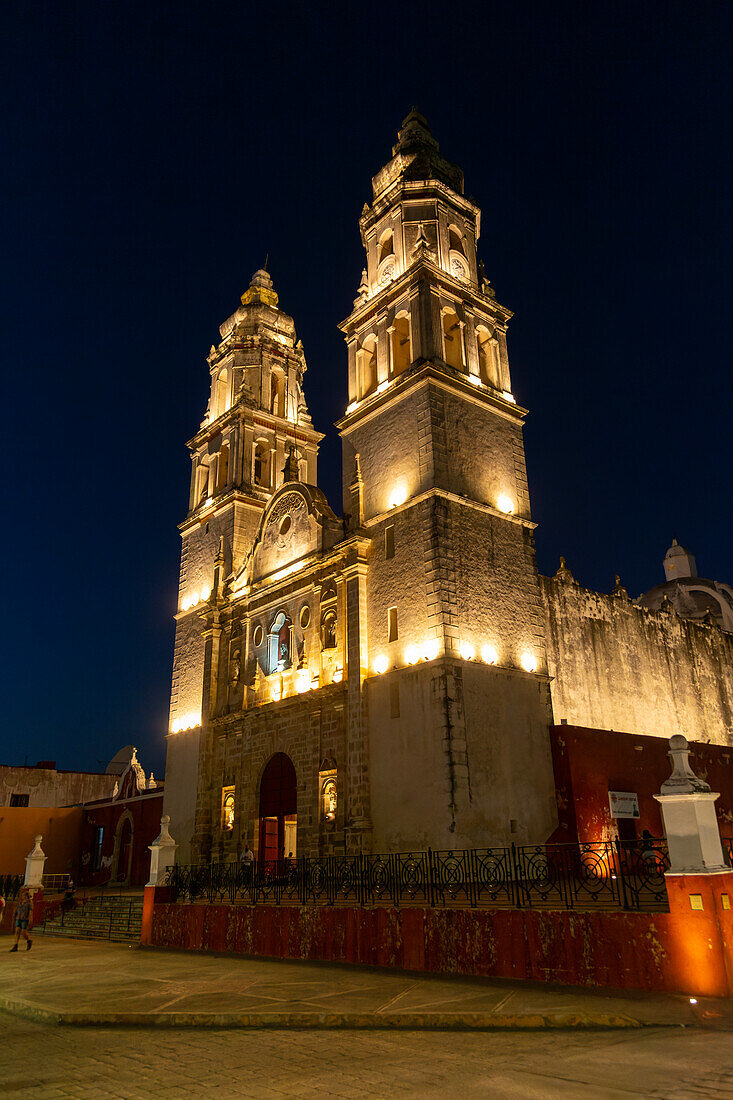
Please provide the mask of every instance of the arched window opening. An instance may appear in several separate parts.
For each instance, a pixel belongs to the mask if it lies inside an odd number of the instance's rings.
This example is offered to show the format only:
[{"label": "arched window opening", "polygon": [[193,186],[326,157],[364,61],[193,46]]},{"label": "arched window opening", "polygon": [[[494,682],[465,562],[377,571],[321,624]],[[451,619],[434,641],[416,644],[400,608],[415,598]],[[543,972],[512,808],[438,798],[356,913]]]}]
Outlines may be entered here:
[{"label": "arched window opening", "polygon": [[478,326],[477,331],[477,343],[479,370],[480,377],[483,382],[495,388],[499,389],[498,356],[498,350],[496,341],[485,326]]},{"label": "arched window opening", "polygon": [[292,621],[282,610],[275,618],[268,633],[267,666],[266,671],[268,675],[277,671],[284,671],[292,666],[292,651],[293,647],[292,630]]},{"label": "arched window opening", "polygon": [[197,504],[203,502],[209,496],[209,462],[208,458],[203,458],[200,463],[197,470],[197,477],[196,498]]},{"label": "arched window opening", "polygon": [[271,391],[270,410],[273,415],[280,417],[285,417],[285,377],[279,372],[272,371],[270,381]]},{"label": "arched window opening", "polygon": [[227,485],[229,470],[229,444],[222,445],[219,457],[217,476],[217,492],[223,492]]},{"label": "arched window opening", "polygon": [[411,329],[409,314],[402,312],[396,316],[391,333],[391,350],[392,372],[393,376],[397,376],[409,367],[412,362]]},{"label": "arched window opening", "polygon": [[258,442],[255,447],[253,461],[253,481],[256,486],[267,489],[270,489],[270,448],[266,442]]},{"label": "arched window opening", "polygon": [[297,854],[297,779],[292,760],[285,753],[276,753],[269,760],[264,770],[260,785],[259,814],[259,860],[264,864],[289,858],[295,858]]},{"label": "arched window opening", "polygon": [[378,254],[378,266],[389,256],[394,254],[394,235],[392,230],[387,230],[382,236],[380,240]]},{"label": "arched window opening", "polygon": [[377,381],[377,338],[371,334],[365,340],[357,354],[358,364],[359,397],[363,398],[376,389]]},{"label": "arched window opening", "polygon": [[443,331],[443,358],[448,365],[458,370],[463,370],[465,366],[465,360],[463,344],[463,327],[455,311],[446,308],[443,313],[442,319]]},{"label": "arched window opening", "polygon": [[462,231],[455,226],[449,227],[449,258],[448,269],[451,275],[458,279],[465,280],[468,278],[469,267],[465,240]]},{"label": "arched window opening", "polygon": [[337,616],[335,611],[332,610],[325,613],[322,619],[322,627],[321,631],[322,637],[322,647],[324,650],[335,649],[337,644],[336,632],[337,622]]},{"label": "arched window opening", "polygon": [[230,408],[230,397],[228,381],[228,371],[224,368],[219,374],[215,383],[214,390],[214,419],[220,416]]},{"label": "arched window opening", "polygon": [[465,248],[462,236],[459,230],[455,226],[451,226],[449,230],[449,250],[458,252],[465,256]]}]

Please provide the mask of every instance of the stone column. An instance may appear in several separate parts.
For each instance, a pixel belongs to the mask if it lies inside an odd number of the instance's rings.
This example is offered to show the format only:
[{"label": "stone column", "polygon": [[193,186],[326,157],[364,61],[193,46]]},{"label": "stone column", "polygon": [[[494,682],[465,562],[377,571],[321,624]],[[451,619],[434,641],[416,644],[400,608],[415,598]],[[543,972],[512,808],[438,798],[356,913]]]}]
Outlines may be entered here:
[{"label": "stone column", "polygon": [[42,886],[42,879],[46,858],[47,858],[41,847],[42,835],[40,834],[35,836],[35,845],[33,849],[26,858],[26,867],[24,885],[33,888],[38,888]]},{"label": "stone column", "polygon": [[378,385],[387,380],[389,371],[389,336],[387,326],[386,315],[382,315],[378,318],[377,327],[377,383]]},{"label": "stone column", "polygon": [[347,851],[371,850],[371,803],[369,783],[368,740],[368,718],[363,683],[367,673],[368,657],[366,623],[366,563],[360,553],[344,570],[346,614],[346,667],[348,708],[347,743],[347,756],[344,783],[346,844]]}]

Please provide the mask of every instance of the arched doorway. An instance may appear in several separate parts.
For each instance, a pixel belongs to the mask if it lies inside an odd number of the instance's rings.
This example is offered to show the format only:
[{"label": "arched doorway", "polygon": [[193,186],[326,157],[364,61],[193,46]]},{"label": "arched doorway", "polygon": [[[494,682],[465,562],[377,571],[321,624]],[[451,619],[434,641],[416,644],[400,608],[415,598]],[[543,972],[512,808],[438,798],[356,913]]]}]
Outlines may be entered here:
[{"label": "arched doorway", "polygon": [[133,842],[133,832],[131,818],[126,814],[119,823],[115,840],[115,845],[117,854],[114,881],[121,883],[127,883],[130,877]]},{"label": "arched doorway", "polygon": [[297,816],[297,786],[296,773],[292,762],[286,754],[278,753],[270,758],[263,773],[260,786],[259,827],[259,859],[263,861],[280,860],[290,856],[296,856]]}]

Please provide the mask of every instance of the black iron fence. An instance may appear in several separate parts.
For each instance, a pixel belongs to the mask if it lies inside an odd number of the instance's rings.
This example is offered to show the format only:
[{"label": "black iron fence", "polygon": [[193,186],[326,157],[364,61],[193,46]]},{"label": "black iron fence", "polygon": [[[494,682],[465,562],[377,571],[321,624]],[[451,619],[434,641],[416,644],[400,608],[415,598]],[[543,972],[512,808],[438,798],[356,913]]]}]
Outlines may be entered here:
[{"label": "black iron fence", "polygon": [[360,906],[387,905],[421,905],[434,907],[585,908],[638,910],[667,909],[667,896],[664,875],[669,866],[666,843],[656,839],[638,843],[552,844],[382,855],[362,854],[322,857],[305,857],[249,863],[218,862],[197,866],[173,866],[166,877],[174,901],[191,902],[204,897],[210,902],[352,904]]}]

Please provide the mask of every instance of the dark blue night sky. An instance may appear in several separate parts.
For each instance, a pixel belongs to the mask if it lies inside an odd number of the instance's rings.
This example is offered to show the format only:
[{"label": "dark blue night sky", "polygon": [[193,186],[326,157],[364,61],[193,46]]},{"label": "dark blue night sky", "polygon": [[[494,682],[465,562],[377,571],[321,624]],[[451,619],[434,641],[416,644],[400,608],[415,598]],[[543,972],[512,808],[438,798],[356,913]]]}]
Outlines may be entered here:
[{"label": "dark blue night sky", "polygon": [[695,551],[701,574],[732,581],[730,508],[731,84],[732,8],[726,3],[539,3],[410,5],[189,3],[6,2],[0,15],[2,284],[0,292],[4,370],[3,717],[0,762],[56,758],[60,767],[97,769],[128,741],[137,744],[144,767],[162,773],[179,556],[178,524],[186,511],[190,465],[184,445],[202,419],[209,387],[205,355],[266,253],[282,308],[293,315],[308,356],[307,397],[316,427],[329,433],[321,454],[321,485],[340,512],[340,446],[332,424],[346,404],[346,350],[336,325],[350,310],[363,264],[357,221],[373,175],[388,159],[398,126],[414,103],[426,115],[444,153],[465,170],[466,189],[483,208],[480,253],[501,302],[515,311],[509,342],[514,393],[529,408],[526,447],[540,570],[554,573],[561,552],[579,581],[608,592],[618,571],[633,596],[662,580],[661,559],[674,534]]}]

